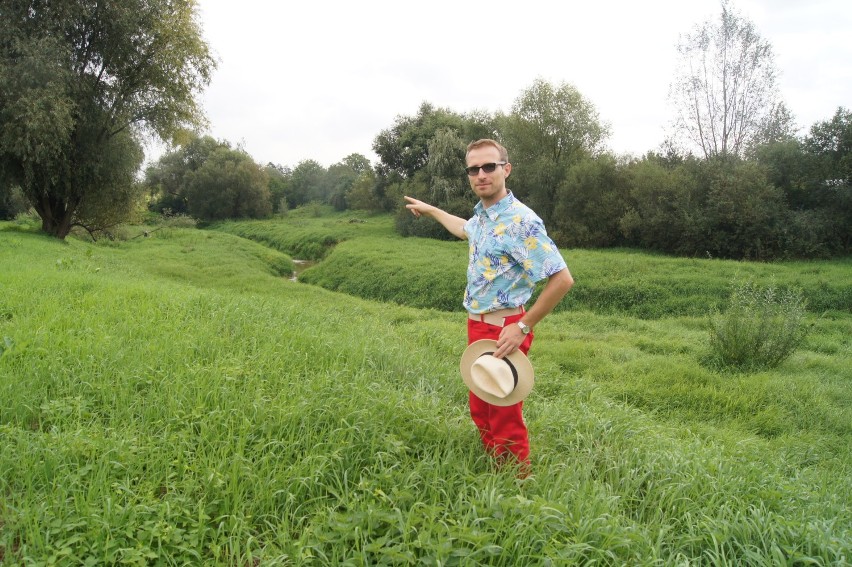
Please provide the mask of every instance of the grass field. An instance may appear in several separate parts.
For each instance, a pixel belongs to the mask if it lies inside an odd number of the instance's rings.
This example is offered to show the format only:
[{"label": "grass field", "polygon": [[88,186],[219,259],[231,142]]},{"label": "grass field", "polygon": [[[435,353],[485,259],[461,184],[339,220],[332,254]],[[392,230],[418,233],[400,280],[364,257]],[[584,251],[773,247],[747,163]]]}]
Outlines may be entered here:
[{"label": "grass field", "polygon": [[[390,217],[309,217],[291,213],[285,220],[221,225],[214,230],[169,228],[123,242],[54,241],[13,222],[0,225],[0,565],[848,565],[852,559],[852,261],[765,264],[672,258],[632,251],[562,251],[578,283],[562,307],[538,326],[531,355],[537,383],[525,407],[533,454],[534,477],[520,481],[485,458],[466,409],[466,392],[457,370],[466,335],[460,301],[466,254],[465,243],[396,238]],[[708,347],[707,314],[715,305],[723,308],[732,282],[743,279],[798,287],[808,299],[810,331],[803,346],[777,369],[753,373],[724,372],[702,365]],[[292,283],[292,258],[322,259]]]}]

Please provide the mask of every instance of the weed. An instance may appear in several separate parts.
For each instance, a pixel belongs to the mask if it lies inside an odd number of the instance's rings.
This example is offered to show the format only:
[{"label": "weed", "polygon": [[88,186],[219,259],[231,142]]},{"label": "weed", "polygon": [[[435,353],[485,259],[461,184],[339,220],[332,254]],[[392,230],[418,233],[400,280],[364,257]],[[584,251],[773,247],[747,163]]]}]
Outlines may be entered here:
[{"label": "weed", "polygon": [[746,371],[752,371],[775,367],[791,356],[806,336],[807,329],[805,325],[806,303],[800,291],[791,289],[780,290],[773,286],[759,286],[750,280],[735,286],[726,312],[715,310],[710,314],[710,361],[719,365]]}]

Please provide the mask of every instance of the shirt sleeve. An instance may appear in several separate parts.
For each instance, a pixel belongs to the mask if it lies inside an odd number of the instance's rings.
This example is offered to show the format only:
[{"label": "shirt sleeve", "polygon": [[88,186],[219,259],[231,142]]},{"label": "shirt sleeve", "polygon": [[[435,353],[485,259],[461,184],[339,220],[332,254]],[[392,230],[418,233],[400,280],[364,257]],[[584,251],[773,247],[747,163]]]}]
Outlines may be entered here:
[{"label": "shirt sleeve", "polygon": [[522,219],[517,243],[512,251],[512,256],[523,267],[525,274],[534,282],[538,282],[568,267],[552,239],[548,236],[542,220],[535,213],[530,213]]}]

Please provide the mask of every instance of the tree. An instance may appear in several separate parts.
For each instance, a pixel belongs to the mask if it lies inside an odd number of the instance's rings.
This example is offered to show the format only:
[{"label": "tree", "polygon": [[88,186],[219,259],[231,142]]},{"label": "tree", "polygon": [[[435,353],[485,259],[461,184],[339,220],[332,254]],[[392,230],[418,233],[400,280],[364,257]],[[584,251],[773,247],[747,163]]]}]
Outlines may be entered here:
[{"label": "tree", "polygon": [[683,254],[694,254],[694,241],[702,239],[703,235],[697,238],[695,233],[699,228],[698,224],[703,215],[699,207],[694,176],[688,174],[693,157],[688,159],[688,166],[681,160],[673,164],[670,156],[660,156],[652,153],[639,160],[634,160],[626,166],[627,184],[629,191],[628,208],[619,221],[620,230],[628,240],[629,244],[660,251]]},{"label": "tree", "polygon": [[841,106],[830,120],[817,123],[813,125],[804,143],[806,149],[810,154],[821,157],[822,182],[834,185],[844,185],[848,190],[852,185],[852,113]]},{"label": "tree", "polygon": [[416,173],[425,167],[429,161],[429,143],[439,130],[446,129],[454,131],[461,140],[472,140],[469,133],[481,131],[481,115],[469,119],[448,109],[435,108],[431,104],[424,102],[420,107],[416,116],[398,116],[395,123],[391,128],[384,130],[373,140],[373,151],[381,158],[376,170],[381,176],[394,172],[408,179],[413,178]]},{"label": "tree", "polygon": [[322,185],[321,197],[323,201],[331,205],[337,210],[345,210],[348,206],[346,196],[356,182],[363,174],[372,172],[369,160],[362,154],[352,153],[340,162],[329,167]]},{"label": "tree", "polygon": [[806,206],[807,198],[802,186],[802,179],[805,172],[811,169],[808,157],[800,140],[794,138],[789,140],[771,142],[758,146],[753,153],[753,160],[766,168],[767,179],[770,183],[784,192],[790,206],[795,208],[797,207]]},{"label": "tree", "polygon": [[376,183],[376,176],[372,169],[360,174],[346,194],[346,201],[348,209],[373,212],[381,212],[383,209],[382,204],[375,194],[374,190]]},{"label": "tree", "polygon": [[[381,132],[374,140],[373,149],[379,157],[371,201],[382,204],[385,211],[400,211],[401,195],[409,195],[432,201],[436,205],[459,214],[469,214],[470,206],[457,194],[466,192],[468,185],[462,172],[464,167],[464,150],[469,142],[480,138],[497,137],[493,118],[482,110],[466,114],[458,114],[448,109],[436,108],[425,102],[420,107],[416,116],[398,116],[393,126]],[[404,235],[434,236],[448,237],[446,231],[428,229],[425,234],[418,231],[429,222],[414,223],[402,215],[397,218],[397,230]]]},{"label": "tree", "polygon": [[756,150],[767,144],[786,143],[796,140],[797,127],[795,122],[795,118],[783,102],[778,102],[773,108],[768,116],[763,121],[763,125],[751,140],[746,150],[748,153],[748,157],[753,157]]},{"label": "tree", "polygon": [[270,162],[266,165],[265,170],[269,179],[269,185],[270,197],[272,201],[273,213],[283,215],[289,210],[292,205],[288,199],[289,183],[289,179],[292,172],[289,167],[283,166],[279,164],[274,164]]},{"label": "tree", "polygon": [[221,145],[214,150],[200,168],[188,174],[186,191],[189,213],[194,217],[205,220],[214,220],[248,218],[265,218],[272,214],[272,206],[267,173],[244,152]]},{"label": "tree", "polygon": [[180,147],[163,155],[157,162],[146,169],[144,184],[149,193],[152,201],[148,206],[153,210],[161,213],[178,214],[189,214],[187,191],[188,176],[202,167],[212,153],[220,147],[231,148],[226,142],[220,142],[209,136],[191,138]]},{"label": "tree", "polygon": [[753,162],[739,162],[731,164],[711,160],[701,165],[705,171],[701,181],[706,188],[703,223],[706,228],[706,240],[702,243],[711,255],[719,257],[753,260],[773,260],[783,255],[785,234],[789,211],[781,190],[767,182],[765,171]]},{"label": "tree", "polygon": [[287,180],[284,169],[271,164],[261,168],[243,149],[233,149],[228,142],[216,140],[209,136],[192,138],[178,149],[167,153],[146,170],[144,185],[154,200],[149,205],[149,209],[166,214],[188,214],[203,220],[216,220],[228,218],[265,218],[273,212],[273,189],[281,191],[276,197],[280,200],[285,197]]},{"label": "tree", "polygon": [[741,156],[751,147],[767,138],[778,138],[791,128],[791,117],[780,102],[773,53],[770,43],[762,39],[751,22],[736,12],[727,0],[722,0],[720,17],[717,22],[707,21],[695,27],[693,31],[681,37],[677,47],[681,65],[671,89],[671,97],[677,112],[675,124],[676,136],[698,149],[705,158],[730,155]]},{"label": "tree", "polygon": [[814,165],[808,186],[812,199],[824,212],[823,216],[831,227],[829,248],[840,253],[848,253],[852,247],[852,113],[841,106],[830,120],[816,123],[812,127],[803,144]]},{"label": "tree", "polygon": [[444,128],[437,131],[427,144],[429,159],[425,171],[428,177],[427,182],[431,189],[432,194],[430,198],[432,202],[441,206],[464,197],[470,193],[469,185],[463,173],[465,154],[467,144],[460,138],[456,132],[448,128]]},{"label": "tree", "polygon": [[313,201],[323,202],[324,198],[323,188],[326,182],[327,170],[320,164],[314,160],[302,160],[293,170],[290,176],[289,183],[290,194],[293,198],[293,206],[300,206]]},{"label": "tree", "polygon": [[[417,172],[413,178],[404,181],[404,194],[427,201],[456,216],[468,217],[476,202],[464,171],[465,155],[467,144],[454,129],[448,127],[437,130],[427,143],[428,161],[425,167]],[[450,240],[456,238],[432,218],[415,218],[404,208],[397,208],[396,228],[399,233],[405,236],[416,236]]]},{"label": "tree", "polygon": [[584,159],[571,167],[565,179],[557,189],[552,208],[553,212],[548,231],[553,239],[561,246],[570,247],[607,247],[624,243],[619,230],[619,222],[626,210],[626,189],[627,185],[625,170],[610,154]]},{"label": "tree", "polygon": [[194,0],[125,0],[121,2],[92,2],[84,0],[0,0],[0,184],[18,185],[41,218],[43,231],[63,239],[75,224],[96,230],[118,222],[136,200],[134,174],[142,160],[141,141],[146,134],[170,141],[181,131],[203,124],[203,116],[193,97],[207,84],[215,64],[201,35]]},{"label": "tree", "polygon": [[571,165],[598,152],[608,133],[608,127],[601,122],[594,106],[573,86],[565,83],[555,86],[539,78],[515,100],[510,115],[498,115],[496,120],[514,166],[510,182],[511,188],[548,222],[557,187],[563,182]]},{"label": "tree", "polygon": [[372,167],[368,158],[362,154],[352,153],[342,160],[339,164],[346,167],[355,173],[359,174],[372,171]]}]

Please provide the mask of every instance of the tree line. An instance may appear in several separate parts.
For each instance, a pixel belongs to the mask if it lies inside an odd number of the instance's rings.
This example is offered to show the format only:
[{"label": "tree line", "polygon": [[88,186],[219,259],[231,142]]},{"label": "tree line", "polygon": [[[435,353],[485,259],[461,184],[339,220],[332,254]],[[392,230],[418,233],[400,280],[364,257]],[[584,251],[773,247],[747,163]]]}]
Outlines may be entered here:
[{"label": "tree line", "polygon": [[852,178],[852,113],[840,107],[832,118],[814,124],[804,137],[789,136],[754,146],[743,156],[726,154],[704,157],[670,151],[650,152],[641,157],[619,157],[603,149],[604,131],[592,107],[571,85],[554,86],[539,80],[519,97],[510,114],[461,114],[424,103],[414,116],[400,116],[374,139],[373,149],[380,159],[374,167],[359,153],[327,168],[310,159],[291,168],[273,164],[257,165],[244,151],[208,137],[196,138],[147,169],[145,180],[153,211],[186,214],[204,220],[231,218],[267,218],[310,203],[323,203],[336,209],[396,213],[396,226],[401,235],[446,238],[446,232],[429,219],[414,219],[401,208],[402,195],[410,195],[430,202],[460,216],[468,217],[476,201],[463,171],[466,142],[482,137],[495,137],[509,148],[514,170],[507,186],[541,215],[555,241],[562,247],[639,247],[678,255],[762,260],[821,257],[848,254],[852,243],[852,202],[849,183]]},{"label": "tree line", "polygon": [[[465,146],[471,140],[489,136],[507,145],[514,168],[508,186],[543,218],[554,240],[562,247],[636,247],[680,255],[752,259],[805,258],[849,254],[852,235],[852,113],[843,107],[799,136],[779,95],[771,46],[727,0],[721,2],[720,18],[703,22],[681,38],[678,48],[681,65],[672,87],[672,103],[677,112],[670,135],[659,148],[640,157],[615,155],[605,147],[609,131],[592,104],[574,86],[537,80],[517,97],[509,111],[461,113],[424,102],[413,116],[399,116],[373,139],[376,164],[356,152],[327,168],[312,159],[294,165],[257,164],[242,148],[196,133],[205,123],[193,99],[207,83],[215,66],[202,39],[192,1],[129,0],[120,6],[64,0],[30,9],[28,3],[4,0],[0,9],[0,216],[7,217],[31,206],[41,218],[43,231],[62,238],[76,225],[95,235],[107,232],[141,204],[154,212],[189,215],[204,221],[232,218],[267,218],[313,202],[330,205],[337,209],[396,213],[399,234],[444,238],[447,234],[428,219],[415,220],[402,209],[402,195],[412,195],[461,216],[469,216],[475,200],[463,171]],[[137,178],[145,133],[175,142],[174,148]]]}]

